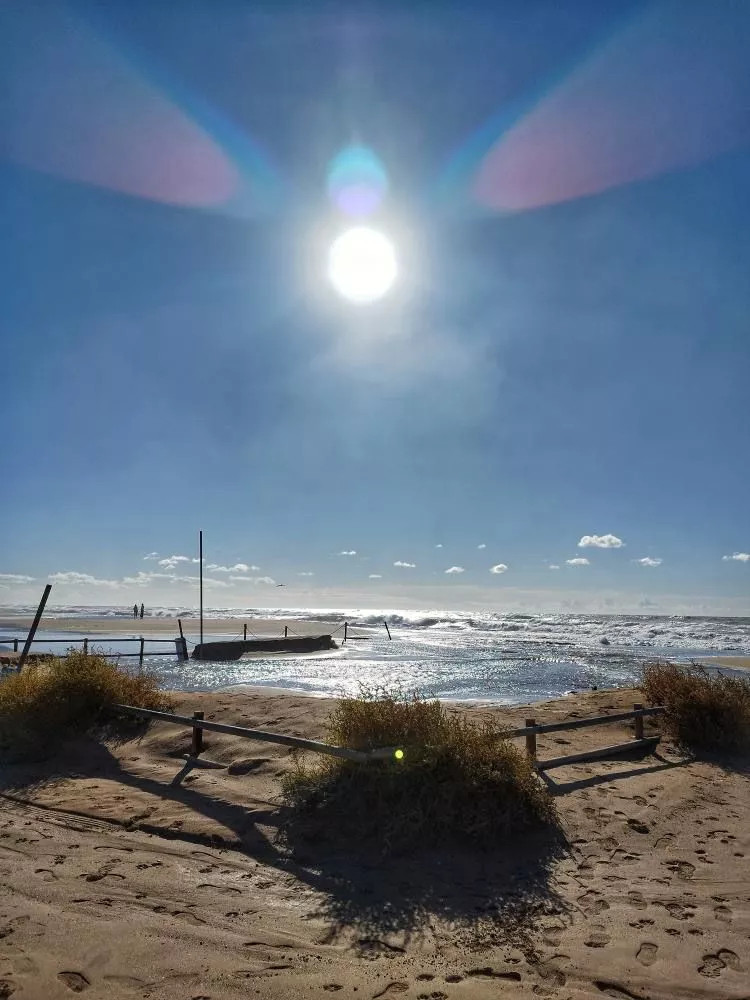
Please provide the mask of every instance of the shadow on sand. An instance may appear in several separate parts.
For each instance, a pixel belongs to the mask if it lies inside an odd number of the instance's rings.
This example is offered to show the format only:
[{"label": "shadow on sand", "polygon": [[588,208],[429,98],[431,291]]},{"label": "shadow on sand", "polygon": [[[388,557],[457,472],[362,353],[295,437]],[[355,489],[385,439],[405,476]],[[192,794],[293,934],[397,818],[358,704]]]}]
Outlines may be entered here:
[{"label": "shadow on sand", "polygon": [[137,813],[126,822],[114,821],[93,809],[87,812],[44,806],[58,813],[73,814],[170,839],[237,851],[295,878],[318,895],[315,915],[327,922],[331,941],[344,932],[354,937],[354,945],[364,953],[403,951],[410,939],[432,936],[438,927],[450,926],[452,938],[476,947],[503,942],[526,951],[532,948],[527,930],[541,914],[562,914],[566,907],[552,887],[553,864],[569,852],[561,831],[553,827],[498,844],[496,852],[452,848],[432,849],[386,859],[353,843],[350,850],[332,849],[320,841],[288,836],[288,810],[271,801],[240,805],[209,791],[181,783],[192,765],[176,761],[175,778],[169,783],[127,771],[104,743],[83,739],[66,748],[65,755],[43,763],[6,766],[0,779],[0,794],[34,806],[33,790],[70,777],[100,777],[164,800],[171,800],[233,832],[233,837],[171,829]]}]

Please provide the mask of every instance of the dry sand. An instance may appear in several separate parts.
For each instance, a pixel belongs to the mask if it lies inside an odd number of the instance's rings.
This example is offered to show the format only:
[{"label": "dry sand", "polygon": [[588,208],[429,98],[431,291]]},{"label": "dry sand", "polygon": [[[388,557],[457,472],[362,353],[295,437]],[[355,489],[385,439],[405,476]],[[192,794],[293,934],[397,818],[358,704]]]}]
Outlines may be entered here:
[{"label": "dry sand", "polygon": [[[750,994],[750,782],[747,769],[690,761],[664,740],[657,754],[639,761],[613,760],[560,768],[550,775],[567,842],[560,851],[531,843],[480,856],[453,850],[388,862],[329,851],[316,844],[294,859],[278,844],[278,779],[291,764],[287,749],[207,732],[205,757],[229,765],[226,769],[191,769],[180,756],[189,747],[189,731],[156,723],[144,736],[111,746],[81,740],[46,764],[4,767],[0,776],[0,997],[61,999],[80,991],[91,997],[197,999],[253,996],[468,1000],[502,997],[655,999],[681,997],[742,998]],[[208,717],[320,738],[331,701],[251,690],[176,696],[178,712],[203,709]],[[523,709],[455,708],[473,715],[491,712],[516,725],[531,713],[541,722],[615,711],[640,700],[636,692],[597,691]],[[632,731],[620,724],[539,738],[541,758],[628,738]]]},{"label": "dry sand", "polygon": [[711,656],[702,658],[701,662],[713,666],[723,666],[735,669],[750,669],[750,657],[746,656]]}]

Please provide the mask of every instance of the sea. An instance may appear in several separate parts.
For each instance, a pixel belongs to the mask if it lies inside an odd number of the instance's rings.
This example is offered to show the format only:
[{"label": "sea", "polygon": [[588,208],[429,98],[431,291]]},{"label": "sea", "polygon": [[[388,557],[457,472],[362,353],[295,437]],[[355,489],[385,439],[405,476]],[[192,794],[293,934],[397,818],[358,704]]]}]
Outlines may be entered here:
[{"label": "sea", "polygon": [[[236,662],[178,661],[171,644],[146,638],[144,667],[156,673],[167,687],[178,690],[209,691],[244,685],[260,685],[319,696],[355,694],[363,688],[414,691],[443,699],[520,705],[593,688],[629,687],[638,681],[644,663],[655,659],[688,662],[715,655],[750,656],[750,617],[726,617],[572,614],[533,614],[407,610],[210,608],[210,618],[239,618],[247,623],[250,636],[254,621],[275,619],[293,635],[296,622],[317,622],[321,633],[332,633],[340,648],[320,653],[246,656]],[[85,633],[56,632],[55,618],[131,619],[133,608],[68,606],[47,609],[33,651],[61,651],[61,645],[48,644],[51,639],[84,637]],[[192,608],[163,607],[150,609],[146,618],[181,618],[189,646],[198,641],[198,611]],[[95,646],[112,654],[135,651],[135,645],[95,638]],[[8,639],[25,638],[26,630],[0,629],[0,647],[8,648]],[[33,616],[36,608],[0,608],[0,614]],[[211,639],[239,637],[229,629],[221,636],[211,633]],[[343,643],[345,621],[350,623],[347,642]],[[137,659],[121,660],[136,670]],[[140,635],[136,621],[131,636]]]}]

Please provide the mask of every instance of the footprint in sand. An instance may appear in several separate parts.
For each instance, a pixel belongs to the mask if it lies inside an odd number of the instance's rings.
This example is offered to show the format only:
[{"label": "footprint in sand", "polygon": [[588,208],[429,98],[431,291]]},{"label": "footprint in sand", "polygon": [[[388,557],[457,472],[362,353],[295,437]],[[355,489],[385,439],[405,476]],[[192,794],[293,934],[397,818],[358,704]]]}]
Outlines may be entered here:
[{"label": "footprint in sand", "polygon": [[15,988],[11,982],[5,979],[0,979],[0,1000],[6,1000],[15,992]]},{"label": "footprint in sand", "polygon": [[647,904],[640,892],[636,891],[630,891],[627,896],[627,902],[631,905],[641,910],[647,908]]},{"label": "footprint in sand", "polygon": [[674,902],[672,903],[665,904],[665,908],[672,918],[678,920],[688,920],[693,918],[696,912],[694,907],[684,905],[680,903]]},{"label": "footprint in sand", "polygon": [[51,870],[47,869],[36,869],[35,874],[39,875],[43,881],[48,882],[57,881],[57,877]]},{"label": "footprint in sand", "polygon": [[373,995],[373,1000],[377,1000],[377,998],[391,995],[402,992],[406,992],[409,988],[409,984],[399,981],[392,981],[384,987],[385,988]]},{"label": "footprint in sand", "polygon": [[725,968],[729,968],[735,971],[740,969],[739,957],[733,952],[728,949],[721,949],[715,954],[704,955],[702,964],[698,968],[698,972],[702,975],[711,978],[717,977]]},{"label": "footprint in sand", "polygon": [[606,933],[603,927],[598,927],[600,928],[592,929],[588,937],[584,943],[586,946],[594,948],[604,948],[611,940],[610,935]]},{"label": "footprint in sand", "polygon": [[636,819],[631,818],[627,820],[627,824],[630,829],[641,834],[646,834],[650,832],[649,826],[645,823]]},{"label": "footprint in sand", "polygon": [[90,985],[89,980],[81,973],[74,971],[63,971],[58,974],[57,978],[69,989],[74,992],[80,993],[87,989]]},{"label": "footprint in sand", "polygon": [[240,895],[242,890],[229,886],[221,886],[213,884],[205,883],[198,886],[199,889],[213,889],[222,894],[235,894]]},{"label": "footprint in sand", "polygon": [[430,981],[434,980],[435,976],[429,973],[421,973],[416,976],[416,981]]},{"label": "footprint in sand", "polygon": [[660,836],[656,841],[654,845],[656,849],[664,848],[672,844],[676,836],[672,833],[667,833]]},{"label": "footprint in sand", "polygon": [[725,905],[719,905],[714,908],[714,914],[716,919],[729,924],[732,920],[732,912],[731,908]]},{"label": "footprint in sand", "polygon": [[692,878],[695,872],[695,866],[689,862],[683,861],[670,861],[665,863],[666,867],[677,875],[681,880],[688,880]]},{"label": "footprint in sand", "polygon": [[642,942],[636,955],[637,960],[644,966],[652,966],[657,959],[658,945],[648,942]]},{"label": "footprint in sand", "polygon": [[605,899],[597,892],[591,890],[579,897],[578,902],[582,910],[588,916],[594,916],[610,908]]}]

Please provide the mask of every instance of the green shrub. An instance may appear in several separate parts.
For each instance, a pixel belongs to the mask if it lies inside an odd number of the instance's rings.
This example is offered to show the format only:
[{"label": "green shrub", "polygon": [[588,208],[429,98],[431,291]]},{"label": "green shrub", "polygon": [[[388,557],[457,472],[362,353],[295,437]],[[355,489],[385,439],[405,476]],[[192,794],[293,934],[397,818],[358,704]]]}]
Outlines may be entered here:
[{"label": "green shrub", "polygon": [[14,760],[41,757],[50,752],[61,740],[109,722],[115,717],[114,706],[119,703],[154,709],[167,709],[170,704],[154,676],[146,672],[131,674],[99,654],[73,651],[64,657],[54,657],[45,662],[29,666],[20,674],[14,673],[0,681],[0,760]]},{"label": "green shrub", "polygon": [[298,759],[295,769],[283,781],[283,796],[291,811],[286,830],[288,839],[319,837],[353,846],[374,842],[386,853],[399,853],[446,843],[490,847],[528,829],[553,823],[556,817],[552,801],[525,754],[503,738],[503,730],[493,721],[475,721],[447,712],[443,704],[416,696],[364,691],[359,697],[343,699],[330,716],[328,731],[333,743],[357,749],[396,747],[404,750],[404,757],[362,764],[323,756],[312,763]]},{"label": "green shrub", "polygon": [[720,673],[710,673],[696,664],[685,666],[659,662],[645,665],[642,688],[650,703],[664,706],[666,710],[664,718],[665,729],[683,745],[693,750],[738,752],[750,749],[750,678],[731,677]]}]

